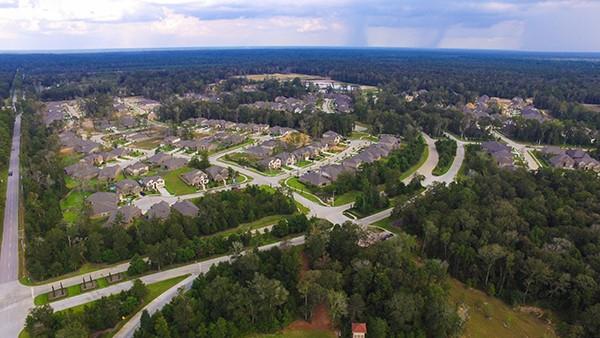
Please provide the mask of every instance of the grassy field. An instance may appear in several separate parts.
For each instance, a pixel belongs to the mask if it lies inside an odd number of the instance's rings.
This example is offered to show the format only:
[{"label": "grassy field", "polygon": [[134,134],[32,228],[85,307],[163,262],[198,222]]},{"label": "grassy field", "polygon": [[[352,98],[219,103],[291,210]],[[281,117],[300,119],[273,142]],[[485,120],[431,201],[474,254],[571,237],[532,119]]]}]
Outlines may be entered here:
[{"label": "grassy field", "polygon": [[282,332],[273,334],[256,334],[247,337],[249,338],[332,338],[336,337],[335,334],[329,331],[319,330],[287,330]]},{"label": "grassy field", "polygon": [[418,163],[416,164],[400,175],[400,179],[403,180],[409,177],[417,171],[427,160],[429,155],[429,151],[427,145],[426,145]]},{"label": "grassy field", "polygon": [[149,150],[153,149],[159,146],[162,140],[162,138],[152,138],[154,139],[150,139],[133,143],[131,146],[137,148],[139,148]]},{"label": "grassy field", "polygon": [[354,202],[355,202],[356,198],[360,193],[359,191],[351,191],[340,195],[336,197],[334,201],[333,206],[339,206]]},{"label": "grassy field", "polygon": [[310,211],[310,209],[306,207],[297,201],[295,201],[295,203],[299,211],[303,214],[307,215]]},{"label": "grassy field", "polygon": [[52,278],[41,281],[32,282],[32,281],[25,279],[20,279],[21,284],[25,285],[30,286],[40,285],[50,283],[75,276],[82,275],[105,268],[121,264],[126,262],[119,262],[114,264],[102,264],[86,263],[82,265],[79,269],[73,272],[62,275]]},{"label": "grassy field", "polygon": [[313,162],[305,160],[301,160],[296,163],[296,166],[301,168],[311,165]]},{"label": "grassy field", "polygon": [[392,221],[391,218],[388,217],[380,221],[373,223],[374,226],[377,226],[387,230],[393,233],[398,234],[402,232],[403,231],[399,228],[392,225]]},{"label": "grassy field", "polygon": [[62,199],[60,203],[63,214],[63,218],[66,222],[71,224],[76,222],[79,218],[84,205],[85,198],[89,195],[89,193],[77,191],[71,191],[66,197]]},{"label": "grassy field", "polygon": [[276,224],[283,218],[288,215],[270,215],[272,216],[267,216],[252,222],[243,223],[238,226],[234,228],[228,229],[218,233],[213,235],[228,235],[239,232],[245,232],[256,229]]},{"label": "grassy field", "polygon": [[377,137],[365,132],[353,131],[350,136],[349,138],[354,140],[365,139],[375,142],[379,141]]},{"label": "grassy field", "polygon": [[450,279],[450,301],[456,304],[463,304],[467,306],[468,319],[462,336],[468,338],[490,337],[492,332],[494,338],[503,338],[522,337],[543,338],[558,337],[551,327],[542,319],[537,318],[536,316],[515,310],[497,298],[491,297],[479,290],[467,288],[457,280]]},{"label": "grassy field", "polygon": [[188,167],[183,167],[178,169],[171,171],[163,175],[165,182],[165,187],[170,194],[177,195],[182,195],[189,194],[197,192],[196,188],[188,185],[180,178],[180,175],[188,172],[194,170]]},{"label": "grassy field", "polygon": [[306,186],[295,177],[291,177],[287,179],[286,179],[284,183],[287,186],[291,188],[295,191],[297,192],[304,197],[312,201],[321,205],[323,205],[323,203],[313,194],[310,191]]}]

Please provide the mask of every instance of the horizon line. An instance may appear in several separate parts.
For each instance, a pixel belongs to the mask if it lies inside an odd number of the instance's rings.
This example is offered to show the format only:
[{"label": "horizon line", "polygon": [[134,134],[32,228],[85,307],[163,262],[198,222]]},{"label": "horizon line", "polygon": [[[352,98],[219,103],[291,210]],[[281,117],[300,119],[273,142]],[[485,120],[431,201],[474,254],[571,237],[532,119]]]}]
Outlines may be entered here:
[{"label": "horizon line", "polygon": [[347,50],[394,50],[417,51],[439,51],[482,52],[510,53],[525,54],[553,54],[576,55],[600,55],[600,51],[564,51],[542,50],[494,49],[456,48],[418,47],[402,47],[380,46],[312,46],[308,45],[304,46],[298,46],[291,45],[287,46],[197,46],[175,47],[131,47],[103,48],[43,49],[0,50],[0,55],[15,54],[27,55],[28,54],[85,54],[116,53],[139,52],[166,51],[190,51],[213,50],[246,50],[301,49],[327,49],[332,50],[336,49]]}]

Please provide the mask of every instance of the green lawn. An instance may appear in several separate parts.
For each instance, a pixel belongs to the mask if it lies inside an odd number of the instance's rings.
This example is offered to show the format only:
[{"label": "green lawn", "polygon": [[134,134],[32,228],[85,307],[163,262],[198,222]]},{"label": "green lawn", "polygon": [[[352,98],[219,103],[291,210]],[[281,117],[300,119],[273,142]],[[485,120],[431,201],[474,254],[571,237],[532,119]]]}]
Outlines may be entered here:
[{"label": "green lawn", "polygon": [[353,131],[350,136],[349,138],[355,140],[363,139],[375,142],[379,141],[378,140],[378,138],[366,132]]},{"label": "green lawn", "polygon": [[252,222],[243,223],[236,227],[219,232],[213,235],[230,235],[234,233],[242,232],[246,232],[252,230],[257,229],[271,225],[277,224],[280,220],[289,215],[270,215],[272,216],[267,216]]},{"label": "green lawn", "polygon": [[402,232],[403,231],[399,228],[392,225],[392,219],[389,217],[380,221],[373,223],[373,225],[387,230],[393,233],[398,234]]},{"label": "green lawn", "polygon": [[196,188],[188,185],[180,178],[180,175],[188,172],[194,169],[187,167],[183,167],[169,172],[163,175],[165,182],[165,187],[169,193],[177,196],[182,195],[189,194],[197,192]]},{"label": "green lawn", "polygon": [[65,167],[76,163],[80,161],[83,157],[83,155],[77,153],[74,153],[70,154],[61,156],[62,164]]},{"label": "green lawn", "polygon": [[311,165],[313,162],[306,160],[299,160],[301,161],[297,161],[296,166],[301,168]]},{"label": "green lawn", "polygon": [[543,168],[547,168],[551,166],[549,162],[545,159],[543,155],[540,151],[535,150],[533,151],[528,151],[530,154],[539,165]]},{"label": "green lawn", "polygon": [[456,153],[458,144],[454,140],[447,138],[440,138],[436,143],[436,149],[438,153],[439,157],[438,163],[431,173],[435,176],[439,176],[443,175],[448,172],[453,163]]},{"label": "green lawn", "polygon": [[334,333],[329,331],[319,330],[287,330],[282,332],[273,334],[257,334],[248,336],[248,338],[332,338],[336,337]]},{"label": "green lawn", "polygon": [[339,206],[354,202],[355,202],[356,198],[360,193],[359,191],[350,191],[335,197],[334,204],[333,206]]},{"label": "green lawn", "polygon": [[[79,284],[75,285],[67,286],[67,296],[62,298],[56,300],[60,300],[68,298],[79,295],[83,292]],[[51,302],[48,297],[51,293],[47,293],[36,296],[34,299],[34,305],[42,305],[47,304]],[[105,277],[96,280],[97,286],[95,289],[89,290],[84,292],[88,292],[96,290],[107,287],[109,284]],[[85,281],[88,281],[87,277]]]},{"label": "green lawn", "polygon": [[306,207],[297,201],[295,201],[295,203],[299,211],[303,214],[307,215],[310,211],[310,209]]},{"label": "green lawn", "polygon": [[285,185],[291,188],[298,193],[304,197],[318,204],[323,205],[323,203],[318,199],[316,195],[312,194],[308,188],[301,182],[295,177],[290,177],[284,181],[284,185]]},{"label": "green lawn", "polygon": [[63,214],[63,218],[67,223],[71,224],[76,222],[80,218],[81,212],[84,206],[84,202],[86,197],[90,194],[86,192],[74,191],[70,191],[66,197],[62,199],[60,203]]},{"label": "green lawn", "polygon": [[466,306],[468,310],[468,317],[462,337],[478,338],[489,337],[492,331],[495,338],[529,337],[558,337],[550,325],[547,324],[544,319],[540,319],[531,314],[524,313],[512,308],[497,298],[489,296],[483,292],[476,289],[469,288],[455,279],[450,279],[450,297],[449,301],[453,304]]},{"label": "green lawn", "polygon": [[88,274],[88,273],[109,267],[124,263],[125,262],[120,262],[113,264],[104,264],[86,263],[82,265],[79,269],[73,272],[62,275],[52,278],[40,281],[33,282],[27,279],[20,279],[21,284],[25,285],[30,286],[40,285],[50,283],[64,279],[80,275]]},{"label": "green lawn", "polygon": [[400,179],[403,180],[409,177],[413,174],[425,163],[428,158],[429,154],[428,146],[426,145],[425,145],[423,153],[421,155],[419,162],[400,175]]}]

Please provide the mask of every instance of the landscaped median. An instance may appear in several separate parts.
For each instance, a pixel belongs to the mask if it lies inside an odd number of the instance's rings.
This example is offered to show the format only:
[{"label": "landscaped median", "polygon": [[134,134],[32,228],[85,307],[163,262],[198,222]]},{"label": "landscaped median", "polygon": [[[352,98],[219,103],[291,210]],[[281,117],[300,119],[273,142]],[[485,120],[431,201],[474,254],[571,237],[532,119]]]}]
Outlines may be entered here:
[{"label": "landscaped median", "polygon": [[[138,312],[160,295],[173,287],[186,278],[191,275],[188,274],[145,285],[136,280],[132,287],[126,292],[124,299],[121,293],[115,294],[54,313],[52,316],[55,317],[72,314],[79,315],[83,315],[80,317],[74,317],[80,327],[81,331],[87,334],[97,332],[103,332],[101,337],[112,337],[128,321]],[[19,334],[19,338],[26,338],[32,335],[25,329]],[[40,330],[45,329],[34,325],[30,330]],[[70,326],[75,325],[71,319],[67,324]],[[96,318],[99,316],[103,318]]]},{"label": "landscaped median", "polygon": [[317,196],[310,192],[310,190],[296,177],[289,177],[283,181],[283,185],[289,188],[298,193],[309,200],[323,206],[329,206]]},{"label": "landscaped median", "polygon": [[449,138],[441,138],[435,142],[436,149],[438,153],[439,157],[438,163],[431,173],[435,176],[439,176],[443,175],[448,172],[451,166],[456,155],[457,147],[457,142]]}]

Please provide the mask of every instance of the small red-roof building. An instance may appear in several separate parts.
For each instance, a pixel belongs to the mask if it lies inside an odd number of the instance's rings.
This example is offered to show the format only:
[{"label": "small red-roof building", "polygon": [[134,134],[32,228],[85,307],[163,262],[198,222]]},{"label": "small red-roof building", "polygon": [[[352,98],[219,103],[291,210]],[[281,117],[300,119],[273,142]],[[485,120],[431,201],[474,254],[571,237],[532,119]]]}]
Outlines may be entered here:
[{"label": "small red-roof building", "polygon": [[366,336],[367,331],[367,327],[366,323],[352,323],[352,337],[355,338],[365,338]]}]

